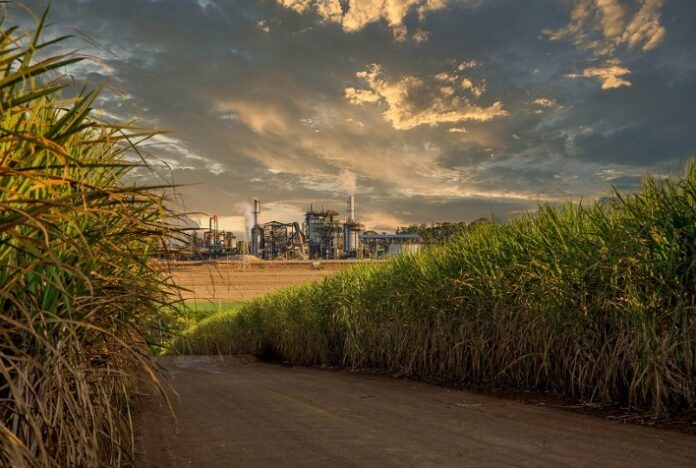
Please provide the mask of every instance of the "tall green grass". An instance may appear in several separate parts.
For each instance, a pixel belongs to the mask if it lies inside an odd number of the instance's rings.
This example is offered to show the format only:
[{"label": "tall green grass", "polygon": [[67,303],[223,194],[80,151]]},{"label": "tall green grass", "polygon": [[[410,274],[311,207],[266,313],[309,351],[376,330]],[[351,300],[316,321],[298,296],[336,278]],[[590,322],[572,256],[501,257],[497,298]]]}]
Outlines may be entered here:
[{"label": "tall green grass", "polygon": [[127,161],[137,152],[137,142],[151,134],[129,127],[101,123],[93,118],[91,108],[100,91],[84,91],[73,98],[61,98],[61,89],[72,83],[57,72],[82,59],[74,54],[52,55],[50,47],[66,38],[45,41],[41,38],[45,15],[30,34],[0,23],[0,466],[117,466],[129,461],[132,445],[129,403],[138,376],[154,377],[147,346],[159,340],[172,316],[164,310],[177,296],[165,270],[152,263],[153,254],[174,231],[167,224],[170,214],[160,187],[135,186],[127,181],[136,165]]},{"label": "tall green grass", "polygon": [[[220,350],[217,346],[227,340],[227,322],[234,319],[238,312],[244,307],[244,303],[232,301],[195,301],[187,304],[182,308],[180,332],[173,336],[173,345],[167,346],[164,351],[169,351],[173,348],[178,352],[193,354],[220,354]],[[222,348],[226,350],[230,348],[230,343],[225,343]]]},{"label": "tall green grass", "polygon": [[553,391],[583,400],[619,403],[663,415],[672,411],[696,408],[696,169],[692,165],[684,177],[660,181],[646,178],[639,193],[627,195],[614,194],[611,199],[592,205],[541,206],[536,214],[525,215],[506,224],[481,223],[443,247],[395,259],[386,265],[360,266],[315,283],[286,290],[249,303],[240,312],[190,332],[184,352],[260,353],[298,365],[324,364],[359,369],[384,369],[412,376],[445,379],[452,382]]}]

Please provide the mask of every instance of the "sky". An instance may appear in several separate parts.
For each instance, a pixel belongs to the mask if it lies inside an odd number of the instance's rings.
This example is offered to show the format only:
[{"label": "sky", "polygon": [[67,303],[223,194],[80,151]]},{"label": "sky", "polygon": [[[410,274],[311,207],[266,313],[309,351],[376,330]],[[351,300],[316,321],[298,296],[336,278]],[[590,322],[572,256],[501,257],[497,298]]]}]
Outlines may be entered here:
[{"label": "sky", "polygon": [[[77,49],[94,59],[64,71],[93,85],[109,82],[98,105],[104,118],[120,120],[139,118],[141,124],[169,131],[146,145],[160,171],[184,186],[178,189],[183,210],[219,215],[222,229],[243,230],[245,209],[255,196],[262,200],[262,221],[299,221],[311,203],[345,213],[346,180],[356,175],[356,214],[368,227],[385,232],[410,223],[465,221],[492,216],[502,221],[543,204],[598,199],[612,189],[635,190],[646,173],[658,176],[679,172],[696,150],[696,1],[683,0],[53,0],[48,37],[69,32],[77,36],[59,47]],[[39,13],[46,1],[23,2]],[[9,14],[23,19],[16,1]]]}]

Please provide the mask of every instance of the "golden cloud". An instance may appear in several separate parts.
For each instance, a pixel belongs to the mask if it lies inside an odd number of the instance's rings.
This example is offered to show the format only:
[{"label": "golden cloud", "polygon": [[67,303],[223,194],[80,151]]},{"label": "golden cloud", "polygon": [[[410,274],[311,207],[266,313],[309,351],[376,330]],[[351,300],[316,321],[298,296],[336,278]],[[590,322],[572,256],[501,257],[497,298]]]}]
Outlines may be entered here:
[{"label": "golden cloud", "polygon": [[[317,13],[323,21],[340,24],[345,32],[356,32],[361,30],[369,24],[381,21],[385,21],[392,30],[396,41],[405,41],[408,37],[408,32],[403,20],[414,8],[418,12],[419,22],[423,21],[428,12],[445,9],[451,1],[472,2],[478,0],[347,0],[345,12],[339,0],[277,0],[280,5],[299,13],[313,11]],[[428,39],[428,32],[418,29],[413,35],[413,40],[420,43]]]},{"label": "golden cloud", "polygon": [[629,69],[621,65],[618,60],[610,60],[602,66],[586,68],[581,74],[570,73],[572,74],[565,75],[570,78],[576,78],[580,77],[595,78],[599,79],[602,83],[601,88],[605,90],[617,88],[624,86],[630,87],[632,83],[623,77],[631,73]]},{"label": "golden cloud", "polygon": [[569,24],[558,30],[545,30],[544,34],[551,40],[570,39],[578,48],[592,51],[595,56],[608,58],[606,65],[599,67],[590,67],[581,74],[569,74],[568,77],[575,78],[579,76],[600,78],[603,90],[632,85],[624,76],[630,73],[629,69],[622,65],[616,56],[621,48],[634,49],[639,48],[644,52],[654,49],[663,41],[666,35],[666,29],[661,23],[661,9],[665,0],[575,0]]},{"label": "golden cloud", "polygon": [[638,0],[634,1],[614,0],[575,0],[570,16],[571,22],[559,30],[545,30],[544,34],[552,40],[568,38],[579,48],[590,50],[597,56],[612,56],[621,45],[630,48],[641,46],[642,51],[652,50],[662,42],[666,34],[666,30],[661,23],[661,10],[664,0]]},{"label": "golden cloud", "polygon": [[[469,98],[450,86],[442,86],[442,81],[450,81],[448,73],[439,73],[427,80],[419,77],[407,75],[395,80],[390,80],[384,77],[382,67],[377,64],[370,64],[365,71],[358,72],[356,76],[366,82],[367,89],[358,89],[351,87],[344,89],[346,98],[353,104],[378,103],[385,105],[386,109],[382,115],[397,130],[407,130],[423,125],[435,126],[447,123],[457,123],[465,121],[478,121],[483,122],[509,115],[501,102],[495,102],[488,107],[484,107],[473,104]],[[463,78],[462,89],[469,92],[474,99],[479,98],[485,90],[485,83],[475,85],[469,78]],[[456,74],[454,79],[460,79]]]}]

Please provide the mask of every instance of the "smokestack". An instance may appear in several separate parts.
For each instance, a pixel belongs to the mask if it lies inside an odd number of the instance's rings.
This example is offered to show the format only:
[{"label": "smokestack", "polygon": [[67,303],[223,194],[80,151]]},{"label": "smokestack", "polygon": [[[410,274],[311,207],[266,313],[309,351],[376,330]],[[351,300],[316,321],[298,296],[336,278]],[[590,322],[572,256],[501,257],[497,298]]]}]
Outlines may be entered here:
[{"label": "smokestack", "polygon": [[349,216],[349,220],[355,220],[355,200],[353,195],[351,195],[348,200]]},{"label": "smokestack", "polygon": [[258,256],[261,255],[263,250],[263,229],[259,226],[260,205],[260,201],[255,197],[253,207],[253,219],[254,225],[251,230],[250,254]]},{"label": "smokestack", "polygon": [[254,226],[258,226],[259,224],[260,207],[260,203],[259,199],[254,198],[254,203],[253,213],[254,219]]}]

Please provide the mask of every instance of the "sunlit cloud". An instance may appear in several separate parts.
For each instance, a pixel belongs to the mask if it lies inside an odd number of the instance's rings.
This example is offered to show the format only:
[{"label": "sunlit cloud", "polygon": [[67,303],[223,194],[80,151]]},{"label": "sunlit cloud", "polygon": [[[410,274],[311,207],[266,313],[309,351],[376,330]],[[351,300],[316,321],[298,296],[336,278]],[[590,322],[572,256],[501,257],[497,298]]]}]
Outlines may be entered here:
[{"label": "sunlit cloud", "polygon": [[558,101],[557,100],[553,98],[548,98],[542,97],[534,100],[533,103],[539,106],[544,107],[550,108],[559,106],[558,105]]},{"label": "sunlit cloud", "polygon": [[654,49],[662,43],[666,35],[666,29],[661,22],[661,10],[665,0],[575,0],[570,17],[570,23],[557,30],[544,30],[544,34],[551,40],[569,39],[577,48],[590,51],[597,57],[607,57],[606,65],[588,68],[581,74],[568,74],[573,78],[581,76],[600,78],[603,90],[612,89],[631,85],[630,81],[624,77],[630,73],[630,68],[621,64],[620,55],[626,50],[638,50],[646,52]]},{"label": "sunlit cloud", "polygon": [[162,134],[157,134],[152,137],[142,146],[147,149],[156,153],[155,156],[154,164],[164,163],[172,169],[194,169],[199,166],[201,166],[211,173],[216,175],[225,172],[224,166],[218,162],[209,159],[189,149],[186,144],[177,138]]},{"label": "sunlit cloud", "polygon": [[259,20],[256,25],[257,29],[265,33],[269,33],[270,31],[270,26],[267,21],[263,20]]},{"label": "sunlit cloud", "polygon": [[231,120],[240,120],[248,127],[255,132],[263,134],[265,133],[284,134],[289,130],[291,117],[278,107],[270,106],[265,103],[252,100],[234,100],[236,101],[223,102],[216,104],[217,111],[221,113],[221,118]]},{"label": "sunlit cloud", "polygon": [[605,90],[617,88],[624,86],[630,87],[632,83],[624,77],[632,72],[629,69],[623,66],[616,60],[610,60],[601,66],[584,69],[581,74],[573,73],[565,75],[570,78],[580,78],[578,77],[595,78],[601,82],[601,88]]},{"label": "sunlit cloud", "polygon": [[481,97],[485,90],[485,82],[475,86],[469,78],[463,78],[461,88],[468,92],[468,96],[450,86],[442,86],[441,81],[450,81],[450,75],[446,73],[439,73],[431,77],[423,78],[407,75],[394,79],[385,78],[381,65],[371,64],[363,71],[359,72],[355,75],[366,83],[367,88],[361,89],[349,87],[344,90],[346,97],[351,104],[358,105],[369,103],[378,103],[387,107],[382,114],[384,119],[398,130],[408,130],[422,125],[435,126],[447,123],[457,123],[465,121],[475,121],[484,122],[509,115],[501,102],[497,101],[486,107],[473,104],[471,100]]},{"label": "sunlit cloud", "polygon": [[482,81],[479,85],[474,84],[470,79],[464,78],[461,83],[462,88],[466,90],[470,90],[474,97],[477,98],[481,97],[484,93],[486,89],[486,82]]},{"label": "sunlit cloud", "polygon": [[[279,4],[298,13],[315,12],[325,22],[340,24],[345,32],[353,33],[361,30],[369,24],[384,21],[392,30],[395,41],[405,41],[408,37],[408,31],[404,23],[405,17],[413,11],[417,11],[419,23],[423,21],[428,13],[444,9],[451,3],[461,3],[476,4],[482,0],[347,0],[343,2],[339,0],[277,0]],[[415,42],[425,42],[428,38],[429,32],[418,28],[412,36]]]},{"label": "sunlit cloud", "polygon": [[661,9],[665,0],[575,0],[571,15],[571,20],[569,24],[558,30],[545,30],[544,33],[552,40],[568,38],[579,48],[590,50],[596,55],[601,56],[612,55],[620,47],[639,48],[644,51],[648,51],[658,46],[664,39],[666,35],[666,29],[661,23]]}]

